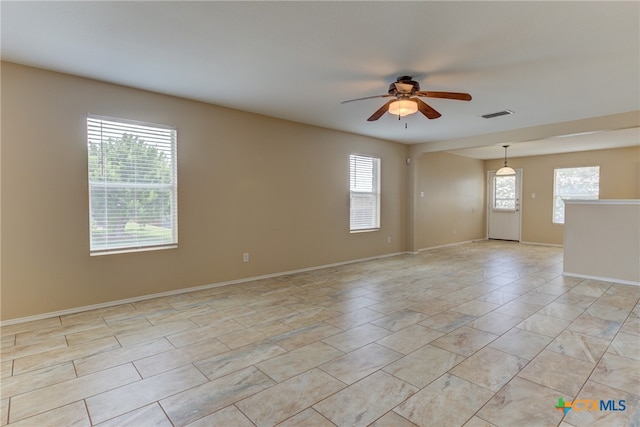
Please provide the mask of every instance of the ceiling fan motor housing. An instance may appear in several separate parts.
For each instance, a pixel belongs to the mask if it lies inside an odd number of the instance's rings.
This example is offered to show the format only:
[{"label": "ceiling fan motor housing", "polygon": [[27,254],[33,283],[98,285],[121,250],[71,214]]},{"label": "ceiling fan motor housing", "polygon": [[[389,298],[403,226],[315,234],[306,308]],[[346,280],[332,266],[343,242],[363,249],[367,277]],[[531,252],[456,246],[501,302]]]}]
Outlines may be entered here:
[{"label": "ceiling fan motor housing", "polygon": [[420,86],[418,82],[412,80],[412,76],[402,76],[397,78],[396,82],[390,84],[388,92],[391,95],[397,96],[400,95],[412,95],[416,93],[414,92],[420,91]]}]

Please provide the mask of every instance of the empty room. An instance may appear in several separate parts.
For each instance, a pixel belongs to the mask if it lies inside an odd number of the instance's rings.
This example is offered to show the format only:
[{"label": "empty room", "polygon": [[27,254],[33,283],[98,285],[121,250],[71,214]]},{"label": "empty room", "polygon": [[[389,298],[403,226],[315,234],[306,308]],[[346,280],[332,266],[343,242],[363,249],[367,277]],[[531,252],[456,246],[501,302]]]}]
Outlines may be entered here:
[{"label": "empty room", "polygon": [[4,1],[0,2],[0,426],[361,426],[392,427],[640,426],[640,2],[629,2],[167,1]]}]

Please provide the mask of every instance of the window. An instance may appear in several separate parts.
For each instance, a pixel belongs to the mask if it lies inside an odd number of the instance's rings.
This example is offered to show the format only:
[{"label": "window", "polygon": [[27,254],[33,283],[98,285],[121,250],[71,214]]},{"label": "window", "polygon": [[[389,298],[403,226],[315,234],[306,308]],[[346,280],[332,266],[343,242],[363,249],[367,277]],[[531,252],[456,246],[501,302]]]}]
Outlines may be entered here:
[{"label": "window", "polygon": [[133,250],[173,247],[177,244],[177,195],[176,130],[172,127],[90,115],[87,119],[89,177],[90,225],[90,251],[92,255]]},{"label": "window", "polygon": [[554,170],[554,195],[553,218],[553,223],[564,224],[564,203],[563,199],[599,199],[599,166],[593,167],[565,168]]},{"label": "window", "polygon": [[510,176],[494,176],[494,195],[493,208],[497,210],[516,210],[516,178],[515,174]]},{"label": "window", "polygon": [[366,231],[379,229],[380,225],[380,159],[378,158],[352,154],[350,157],[350,231]]}]

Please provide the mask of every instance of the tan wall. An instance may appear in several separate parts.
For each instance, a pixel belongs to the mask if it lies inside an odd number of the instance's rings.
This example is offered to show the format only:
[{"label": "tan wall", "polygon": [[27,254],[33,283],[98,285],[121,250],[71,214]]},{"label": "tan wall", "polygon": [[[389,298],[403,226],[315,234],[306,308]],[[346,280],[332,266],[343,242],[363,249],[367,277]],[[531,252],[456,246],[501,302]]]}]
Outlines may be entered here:
[{"label": "tan wall", "polygon": [[[406,145],[308,126],[167,96],[17,65],[2,63],[2,158],[2,232],[1,253],[2,319],[12,319],[173,290],[405,251]],[[87,113],[172,125],[178,129],[179,249],[89,257],[86,128]],[[382,159],[382,197],[381,232],[349,234],[348,155],[353,152],[378,156]],[[242,252],[250,252],[250,263],[242,263]]]},{"label": "tan wall", "polygon": [[[549,244],[563,244],[563,225],[552,223],[553,190],[554,168],[593,166],[600,166],[600,199],[640,199],[640,146],[624,148],[516,158],[509,158],[509,164],[512,168],[523,168],[522,221],[522,241]],[[495,170],[502,166],[503,159],[485,161],[486,171]],[[537,194],[535,198],[531,198],[533,193]]]},{"label": "tan wall", "polygon": [[485,174],[483,161],[441,152],[423,154],[417,161],[416,203],[415,244],[417,250],[484,238],[485,234],[484,206],[485,200]]},{"label": "tan wall", "polygon": [[626,282],[640,285],[640,200],[626,200],[568,201],[565,206],[564,249],[563,265],[565,274],[573,276],[597,278],[601,280]]}]

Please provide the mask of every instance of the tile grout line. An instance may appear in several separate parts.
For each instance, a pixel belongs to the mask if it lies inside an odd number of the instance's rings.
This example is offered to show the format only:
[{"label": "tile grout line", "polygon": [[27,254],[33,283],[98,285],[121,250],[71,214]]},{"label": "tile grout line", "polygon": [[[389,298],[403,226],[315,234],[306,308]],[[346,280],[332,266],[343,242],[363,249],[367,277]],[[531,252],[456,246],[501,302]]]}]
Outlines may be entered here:
[{"label": "tile grout line", "polygon": [[[597,362],[594,363],[594,367],[593,368],[585,380],[580,387],[580,388],[576,394],[573,398],[577,397],[586,385],[595,370],[596,370],[599,363],[605,355],[608,349],[613,342],[613,341],[620,331],[620,330],[624,324],[624,322],[621,322],[621,326],[620,327],[613,338],[609,341],[607,348],[599,358]],[[527,362],[527,363],[518,373],[523,371],[531,362],[545,350],[550,351],[554,351],[549,349],[546,349],[556,340],[559,335],[568,330],[569,327],[578,319],[576,318],[561,332],[557,335],[531,359]],[[490,399],[483,405],[478,409],[474,415],[479,417],[479,412],[498,394],[505,388],[507,387],[507,386],[513,379],[514,378],[518,376],[518,374],[517,374],[509,380],[501,389],[494,393],[494,394],[491,399]],[[542,384],[540,384],[522,377],[519,377],[522,379],[533,383],[538,385],[558,392],[559,393],[563,393],[550,387]],[[597,300],[601,297],[599,297],[591,303],[586,307],[584,309],[580,315],[578,317],[586,312],[588,308],[592,305],[597,302]],[[625,322],[631,317],[632,309],[629,313],[625,319]],[[566,416],[564,413],[562,417],[558,425],[560,425],[563,421]],[[576,359],[577,360],[581,360],[569,355],[564,355],[564,356]],[[572,288],[572,289],[576,287],[576,286],[581,283],[585,281],[583,280],[582,280]],[[570,291],[568,291],[557,297],[559,298],[559,297],[563,295],[569,292]],[[612,387],[605,384],[605,386],[613,388],[615,388],[616,387]],[[606,294],[606,292],[607,291],[603,292],[601,296]],[[533,314],[536,314],[544,308],[544,305],[542,309]],[[557,298],[556,299],[549,303],[549,304],[557,300]],[[472,417],[470,419],[474,417],[472,415]],[[611,286],[607,289],[608,290]],[[637,300],[640,301],[640,299]],[[636,304],[637,306],[637,301]],[[489,345],[488,343],[487,346]],[[557,353],[560,354],[562,353]],[[467,422],[469,421],[468,419]]]},{"label": "tile grout line", "polygon": [[[381,328],[390,333],[384,337],[371,341],[361,344],[356,348],[340,356],[337,356],[328,361],[322,363],[328,363],[337,358],[345,355],[359,350],[371,344],[376,344],[392,351],[397,352],[398,351],[378,343],[381,340],[386,337],[406,329],[408,327],[417,325],[422,327],[427,328],[426,326],[420,325],[420,322],[410,324],[396,331],[389,329],[390,325],[393,325],[393,321],[391,318],[392,315],[405,311],[414,311],[411,308],[421,303],[419,303],[403,308],[398,309],[394,309],[390,311],[391,305],[389,305],[389,308],[385,308],[384,304],[389,301],[398,299],[399,300],[410,298],[413,291],[412,289],[417,289],[417,284],[416,286],[412,286],[413,277],[415,277],[418,275],[411,274],[411,275],[399,276],[398,281],[403,281],[405,276],[406,276],[407,284],[403,285],[401,284],[388,289],[389,290],[398,289],[397,297],[394,295],[397,293],[388,293],[390,299],[388,300],[381,298],[377,300],[373,299],[371,300],[374,301],[366,306],[358,307],[355,311],[374,305],[381,304],[375,309],[368,309],[380,313],[381,317],[364,322],[361,324],[353,325],[344,323],[343,327],[346,327],[346,329],[338,328],[332,325],[334,327],[339,331],[333,331],[331,335],[325,336],[318,339],[314,339],[313,341],[309,341],[305,344],[301,346],[292,347],[291,350],[279,346],[276,342],[271,340],[272,337],[277,336],[282,334],[278,334],[266,337],[263,337],[263,340],[271,342],[272,344],[281,348],[284,353],[272,356],[260,362],[260,363],[265,362],[284,355],[290,354],[300,348],[305,347],[314,343],[322,342],[326,339],[347,331],[349,331],[361,326],[367,325],[374,326]],[[452,353],[457,355],[462,358],[459,362],[452,366],[448,368],[448,370],[440,375],[436,379],[432,380],[427,384],[422,387],[416,387],[419,391],[427,387],[435,381],[447,374],[456,376],[450,372],[465,361],[472,357],[476,354],[484,349],[488,348],[489,345],[507,334],[511,331],[518,329],[523,331],[527,331],[526,329],[516,328],[517,325],[538,314],[547,316],[545,313],[541,313],[545,308],[554,303],[560,298],[565,295],[582,282],[578,282],[561,294],[560,295],[548,294],[541,292],[541,293],[555,297],[554,299],[544,304],[539,306],[538,310],[524,318],[524,319],[517,317],[520,321],[518,324],[509,328],[505,331],[500,334],[496,334],[490,331],[485,331],[481,329],[477,329],[469,325],[469,324],[482,317],[494,312],[500,308],[507,304],[513,300],[508,301],[502,304],[498,303],[494,303],[498,305],[491,310],[479,316],[471,316],[475,319],[469,321],[462,325],[457,325],[457,327],[447,332],[443,332],[435,329],[433,330],[444,334],[442,336],[453,333],[457,329],[461,327],[466,326],[474,330],[492,334],[496,336],[493,340],[481,347],[475,350],[469,355],[460,355],[457,353]],[[305,283],[303,287],[299,286],[300,290],[295,292],[305,293],[307,289],[313,289],[311,285],[317,286],[321,289],[333,288],[333,290],[329,292],[323,292],[313,297],[318,299],[318,302],[313,303],[317,306],[322,310],[331,310],[334,305],[346,303],[350,300],[357,298],[363,295],[361,292],[357,292],[358,296],[342,299],[341,295],[348,295],[342,292],[346,292],[349,286],[349,283],[355,280],[361,280],[356,277],[359,275],[365,278],[368,273],[361,273],[363,274],[354,275],[353,279],[346,280],[338,282],[333,281],[333,283],[330,279],[314,280],[308,280],[308,284],[306,280],[301,280],[302,283]],[[496,291],[507,286],[514,286],[514,283],[523,280],[522,284],[526,287],[530,287],[532,288],[523,293],[518,295],[514,300],[522,297],[534,291],[541,286],[548,284],[552,281],[562,276],[557,274],[548,279],[549,275],[544,273],[545,270],[552,267],[550,266],[540,268],[535,271],[531,271],[526,274],[522,274],[517,278],[499,287],[493,288],[467,301],[461,302],[452,298],[452,302],[456,302],[458,304],[453,307],[454,308],[466,303],[476,301],[483,301],[476,299],[488,293]],[[549,347],[561,334],[565,332],[575,323],[577,319],[585,313],[589,307],[597,302],[599,298],[606,294],[607,291],[605,291],[597,298],[584,308],[579,305],[565,303],[563,304],[583,309],[580,314],[572,320],[570,322],[564,329],[553,337],[549,337],[551,340],[534,355],[530,358],[524,366],[504,385],[498,391],[494,392],[490,390],[492,394],[490,398],[467,420],[466,419],[465,423],[475,416],[479,417],[478,413],[515,378],[523,370],[544,351],[554,351],[549,349]],[[400,360],[410,355],[421,348],[428,345],[432,345],[432,342],[439,338],[436,338],[413,350],[406,354],[399,352],[401,355],[401,357],[391,362],[386,363],[384,366],[378,368],[372,372],[365,376],[356,380],[353,384],[346,384],[344,387],[321,400],[317,402],[311,404],[307,407],[301,410],[295,414],[288,414],[287,418],[282,421],[287,420],[312,407],[323,400],[328,398],[353,385],[379,372],[384,372],[387,374],[400,381],[403,381],[408,384],[406,381],[401,379],[395,375],[384,371],[384,369],[397,360]],[[268,294],[275,292],[279,292],[281,286],[283,286],[288,289],[292,287],[289,285],[282,285],[275,283],[270,283],[266,282],[263,284],[255,284],[262,288],[255,292],[250,292],[250,290],[245,289],[241,291],[235,292],[234,291],[233,295],[238,295],[238,298],[253,298],[253,301],[259,301],[260,298],[264,297],[271,298]],[[612,338],[608,340],[607,346],[603,354],[599,357],[598,361],[594,365],[594,367],[591,372],[587,378],[582,384],[578,394],[580,393],[597,367],[598,364],[607,353],[616,337],[619,336],[620,332],[626,321],[632,317],[633,312],[633,308],[632,308],[625,319],[625,320],[620,323],[620,326]],[[345,385],[345,383],[341,381],[333,375],[332,375],[318,367],[319,365],[307,368],[303,371],[298,372],[292,377],[286,379],[281,382],[278,382],[269,375],[256,366],[256,364],[246,366],[251,367],[263,373],[267,378],[271,378],[275,384],[263,390],[254,393],[249,396],[242,397],[245,399],[250,397],[262,391],[265,391],[272,387],[285,381],[296,376],[301,375],[313,369],[318,369],[331,377],[335,379]],[[451,270],[442,270],[449,276],[441,276],[444,277],[440,280],[434,280],[433,283],[427,283],[424,289],[427,290],[438,286],[442,287],[446,281],[456,281],[456,275],[451,272]],[[366,295],[377,294],[384,293],[385,286],[384,285],[384,281],[392,279],[382,279],[374,285],[370,285],[369,287],[363,286],[358,286],[358,288],[367,289]],[[482,282],[485,280],[480,280],[474,283],[466,283],[467,278],[463,278],[461,282],[457,282],[465,285],[455,289],[453,292],[467,288],[471,288],[474,286],[482,286]],[[153,327],[161,324],[162,323],[155,324],[151,323],[146,316],[151,315],[156,311],[160,312],[162,309],[160,306],[165,303],[161,303],[155,311],[144,310],[141,314],[141,318],[143,318]],[[178,301],[171,301],[170,299],[166,299],[166,304],[171,305],[171,307],[179,312],[184,312],[188,311],[192,305],[188,304],[183,307],[185,308],[180,309],[176,308],[173,304],[178,304]],[[289,305],[292,304],[297,304],[295,303],[288,303],[283,306],[290,309],[294,312],[301,314],[307,313],[309,310],[300,310],[293,308],[295,305]],[[455,312],[452,308],[436,314],[432,315],[428,315],[425,313],[415,312],[422,314],[426,316],[425,320],[441,315],[443,313],[451,312]],[[391,323],[384,326],[379,326],[371,322],[374,322],[380,319],[384,319],[385,318],[389,318]],[[189,365],[191,365],[195,367],[197,371],[207,379],[207,383],[208,382],[214,381],[209,379],[195,364],[193,361],[181,366],[182,367]],[[191,344],[186,345],[181,347],[177,347],[168,337],[170,335],[164,335],[162,338],[169,342],[170,346],[174,349],[181,349],[179,348],[190,346]],[[133,366],[136,372],[140,377],[139,381],[145,380],[140,373],[140,372],[135,364],[135,359],[122,364],[131,363]],[[264,322],[260,322],[250,327],[244,327],[244,331],[249,331],[254,328],[259,327],[265,323],[269,323],[272,321],[266,321]],[[337,313],[334,317],[346,315],[350,313],[354,312],[354,310],[347,311],[343,311],[337,310],[338,315]],[[479,263],[486,262],[486,259],[479,260],[478,258],[475,262],[474,259],[471,255],[466,261],[470,262]],[[76,359],[71,359],[71,360],[76,378],[78,377],[78,373],[76,365]],[[527,380],[521,377],[518,377],[525,381],[530,382],[539,386],[553,390],[552,388],[539,384],[534,381]],[[115,334],[111,336],[113,336],[118,345],[121,350],[125,348]],[[377,420],[382,418],[389,413],[394,411],[393,408],[388,411],[382,414],[377,414],[378,416]],[[517,265],[517,261],[509,261],[509,263],[513,262],[514,267],[509,271],[519,271]],[[534,287],[529,283],[534,283],[542,277],[545,277],[545,282],[537,283]],[[342,272],[345,275],[342,277],[348,277],[348,270],[343,272],[339,270],[336,272],[331,271],[331,274],[340,273]],[[9,370],[12,377],[13,376],[14,364],[14,360],[12,359],[11,365]],[[187,331],[201,326],[199,324],[192,321],[193,326],[186,330]],[[495,348],[495,351],[509,355],[516,356],[503,350]],[[153,402],[160,405],[164,414],[168,419],[168,416],[164,408],[160,403],[160,399],[159,401]],[[67,334],[64,334],[65,342],[67,347],[69,347],[69,338]],[[321,324],[331,325],[324,322],[328,319],[317,322],[311,323],[311,325],[318,324],[323,323]],[[226,374],[220,378],[230,375],[244,368],[240,368]],[[303,329],[308,326],[295,327],[289,331],[295,331],[301,329]],[[285,326],[290,326],[284,323],[281,318],[273,320],[281,324],[285,324]],[[235,404],[239,401],[236,401],[225,407],[233,406],[239,410],[239,407]],[[338,351],[343,351],[338,348],[334,347],[333,345],[324,343],[326,345]],[[266,310],[268,306],[260,306],[258,311]],[[401,402],[397,404],[394,408],[406,401],[412,396],[409,396]],[[86,398],[82,400],[84,400],[85,408],[88,414],[88,408]],[[195,386],[180,391],[175,393],[176,394],[181,393],[186,390],[189,390],[197,386]],[[525,279],[528,277],[533,277],[535,278],[528,283]],[[163,352],[155,353],[149,356],[144,356],[147,357],[151,357],[157,354],[162,354]],[[250,345],[254,344],[260,341],[255,341],[245,344]],[[461,378],[462,380],[475,384],[475,382]],[[190,320],[192,317],[185,317],[181,320]],[[95,354],[101,354],[106,352],[109,350],[105,350]],[[403,292],[401,289],[406,286],[407,291]],[[163,371],[153,376],[158,375],[169,371]],[[327,418],[321,413],[314,411],[319,414],[324,418]],[[229,351],[233,351],[236,347],[232,348],[229,348]],[[169,370],[170,371],[181,367],[175,367]],[[555,319],[557,318],[553,316],[548,316],[550,317]],[[14,333],[14,341],[16,340],[16,336]],[[627,356],[620,356],[623,357],[627,360]],[[569,355],[564,355],[568,357],[574,357]],[[485,387],[478,384],[476,384],[480,387]],[[7,415],[7,422],[10,416]],[[457,312],[455,313],[465,314],[461,312]],[[528,331],[532,333],[536,333],[538,332]],[[441,349],[444,351],[450,351],[445,349]],[[217,412],[225,408],[220,408]],[[425,260],[424,262],[429,262],[429,260]],[[417,266],[417,263],[411,266]],[[510,314],[505,314],[506,316],[510,316]],[[11,401],[10,399],[8,403],[10,405]],[[441,347],[433,346],[436,348],[440,348]],[[395,270],[393,271],[397,272],[400,270]],[[442,272],[438,273],[438,274],[442,275]],[[612,285],[610,285],[608,289],[610,289]],[[274,304],[278,304],[276,300]],[[178,312],[177,316],[181,316]],[[235,317],[231,317],[232,321]],[[206,306],[207,305],[211,306],[207,302]],[[524,300],[520,302],[525,303]],[[546,337],[548,335],[541,335]],[[242,411],[239,412],[242,413],[246,416]],[[300,305],[298,308],[302,308]],[[198,342],[194,342],[195,345]],[[527,267],[521,267],[524,268],[529,268]],[[165,350],[168,351],[173,351],[171,350]],[[268,288],[271,290],[266,290]],[[244,345],[239,347],[244,347]],[[228,333],[232,334],[233,332]],[[534,305],[538,305],[537,303]],[[581,335],[583,334],[577,333]],[[174,423],[170,421],[172,424]],[[143,359],[144,357],[143,358],[137,360]]]},{"label": "tile grout line", "polygon": [[[590,380],[594,382],[620,391],[624,393],[629,393],[616,387],[601,383],[597,381],[591,379],[598,366],[607,353],[610,347],[620,332],[626,321],[630,319],[633,311],[633,308],[627,316],[624,321],[620,322],[620,328],[616,332],[612,339],[608,343],[607,347],[598,360],[584,382],[581,386],[576,396],[576,397],[580,395],[586,385]],[[634,307],[640,302],[640,298],[636,300]],[[562,421],[566,416],[568,414],[563,414]],[[628,360],[633,361],[633,358]],[[603,296],[606,292],[602,294]],[[623,356],[619,356],[622,357],[627,357]]]}]

